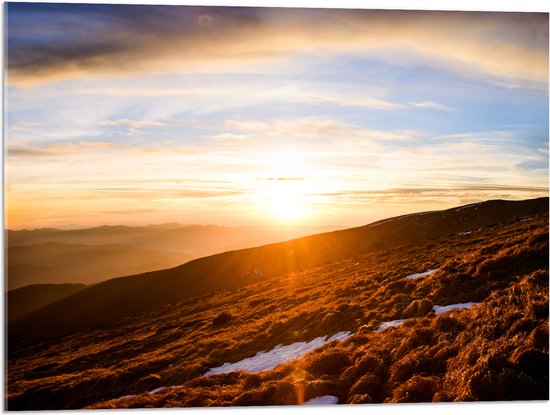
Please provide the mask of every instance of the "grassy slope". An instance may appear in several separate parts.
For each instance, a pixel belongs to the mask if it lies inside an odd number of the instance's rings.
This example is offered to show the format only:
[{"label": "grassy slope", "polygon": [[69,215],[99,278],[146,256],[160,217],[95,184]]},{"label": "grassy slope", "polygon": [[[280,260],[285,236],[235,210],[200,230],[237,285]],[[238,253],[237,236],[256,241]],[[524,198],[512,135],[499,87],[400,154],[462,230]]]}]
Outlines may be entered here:
[{"label": "grassy slope", "polygon": [[296,271],[374,251],[441,236],[455,232],[474,230],[490,224],[520,216],[548,211],[548,198],[517,202],[489,201],[478,205],[402,217],[361,227],[311,236],[286,242],[229,252],[191,261],[176,268],[105,281],[52,304],[14,323],[9,326],[10,348],[88,328],[92,328],[124,317],[188,298],[234,289],[274,276]]},{"label": "grassy slope", "polygon": [[[191,299],[152,310],[109,325],[10,353],[8,363],[8,409],[58,409],[67,408],[164,407],[226,405],[275,405],[294,404],[319,395],[332,394],[347,403],[525,399],[548,399],[548,214],[543,214],[495,226],[488,226],[467,234],[458,233],[379,251],[264,280],[228,292]],[[234,362],[281,343],[310,340],[321,335],[330,335],[345,329],[357,333],[343,343],[332,343],[295,361],[261,374],[233,373],[202,377],[203,372],[227,362]],[[443,305],[469,301],[483,302],[479,307],[436,316],[420,303]],[[414,317],[399,328],[373,332],[380,322],[406,317]],[[440,271],[424,279],[408,280],[406,275],[439,267]],[[157,387],[179,385],[151,395],[147,391]],[[221,313],[232,316],[225,324],[216,324]]]}]

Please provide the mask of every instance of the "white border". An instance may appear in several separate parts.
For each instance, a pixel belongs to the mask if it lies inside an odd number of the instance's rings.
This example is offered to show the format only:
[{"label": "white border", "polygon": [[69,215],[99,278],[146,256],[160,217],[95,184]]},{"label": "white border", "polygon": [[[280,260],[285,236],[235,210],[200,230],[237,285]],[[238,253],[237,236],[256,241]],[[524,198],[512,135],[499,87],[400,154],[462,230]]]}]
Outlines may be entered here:
[{"label": "white border", "polygon": [[[522,12],[550,12],[550,2],[546,0],[405,0],[254,0],[149,0],[142,1],[114,0],[57,0],[17,0],[23,2],[48,3],[96,3],[129,4],[188,5],[270,7],[344,8],[406,10],[489,11]],[[260,410],[262,415],[285,414],[316,415],[343,414],[428,415],[452,415],[496,413],[507,415],[516,415],[522,412],[527,412],[531,415],[548,414],[550,409],[550,401],[542,402],[479,403],[427,404],[342,405],[307,408],[294,406],[290,407],[216,408],[199,408],[144,410],[130,410],[125,413],[144,412],[157,415],[177,412],[184,415],[213,414],[223,415],[256,414]],[[2,340],[0,344],[1,357],[0,361],[2,400],[2,412],[4,412],[4,345]],[[2,3],[0,26],[3,33],[4,15],[4,0]],[[113,410],[96,410],[92,414],[114,414]],[[0,62],[4,68],[3,41],[0,45]],[[3,238],[0,238],[1,266],[3,271]],[[36,414],[59,414],[61,411],[37,411]],[[0,316],[3,322],[4,304],[3,295]],[[3,147],[2,145],[2,183],[4,178]],[[2,224],[3,222],[4,198],[2,192]],[[3,110],[0,117],[3,127]],[[35,413],[33,410],[26,413]],[[68,412],[81,413],[75,411]]]}]

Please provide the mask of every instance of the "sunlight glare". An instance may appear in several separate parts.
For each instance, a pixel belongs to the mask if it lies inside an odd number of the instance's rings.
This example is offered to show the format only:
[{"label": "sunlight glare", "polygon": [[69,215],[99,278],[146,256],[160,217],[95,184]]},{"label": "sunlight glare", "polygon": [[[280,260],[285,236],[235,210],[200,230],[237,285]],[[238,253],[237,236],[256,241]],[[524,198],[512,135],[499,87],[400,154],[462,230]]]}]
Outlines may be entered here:
[{"label": "sunlight glare", "polygon": [[310,212],[307,206],[306,198],[308,190],[305,183],[307,179],[305,164],[296,151],[290,148],[285,148],[278,152],[273,159],[273,163],[266,172],[267,180],[264,181],[261,192],[263,197],[265,211],[275,218],[281,221],[293,221],[307,216]]}]

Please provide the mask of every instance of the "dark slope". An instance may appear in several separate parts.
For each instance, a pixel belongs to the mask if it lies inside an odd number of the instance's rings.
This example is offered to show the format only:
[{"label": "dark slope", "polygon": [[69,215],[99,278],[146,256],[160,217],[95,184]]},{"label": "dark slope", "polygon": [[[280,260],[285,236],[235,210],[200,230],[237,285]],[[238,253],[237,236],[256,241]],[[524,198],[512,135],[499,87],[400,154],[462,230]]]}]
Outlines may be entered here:
[{"label": "dark slope", "polygon": [[490,201],[441,211],[427,212],[390,219],[361,227],[321,234],[285,242],[220,254],[191,261],[176,268],[105,281],[45,307],[9,325],[9,346],[12,350],[18,346],[76,331],[91,328],[126,316],[185,299],[243,286],[269,276],[279,275],[362,254],[459,232],[466,232],[497,223],[548,211],[548,197],[524,201]]},{"label": "dark slope", "polygon": [[35,284],[10,291],[6,294],[7,302],[7,321],[12,321],[43,307],[86,288],[86,284]]}]

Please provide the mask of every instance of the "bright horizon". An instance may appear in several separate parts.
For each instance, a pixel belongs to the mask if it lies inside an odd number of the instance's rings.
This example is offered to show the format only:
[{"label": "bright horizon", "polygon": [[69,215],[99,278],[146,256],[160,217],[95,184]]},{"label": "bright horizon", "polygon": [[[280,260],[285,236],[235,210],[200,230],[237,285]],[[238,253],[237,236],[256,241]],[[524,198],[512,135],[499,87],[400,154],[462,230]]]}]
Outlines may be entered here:
[{"label": "bright horizon", "polygon": [[175,223],[229,226],[258,225],[274,226],[321,225],[359,226],[392,216],[451,207],[492,199],[517,200],[548,196],[548,14],[542,13],[451,12],[155,6],[6,3],[7,67],[5,125],[6,142],[5,227],[10,229]]}]

